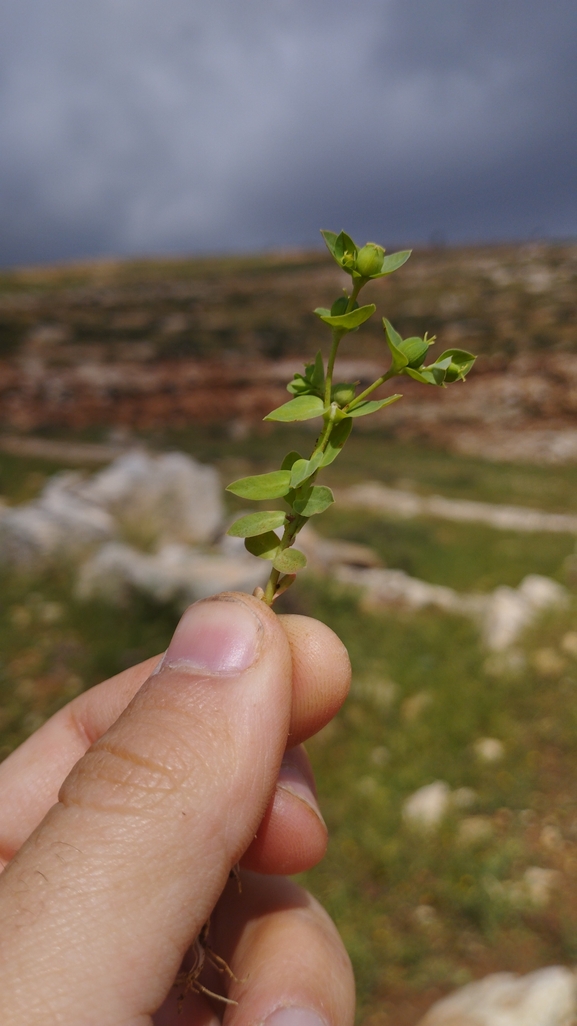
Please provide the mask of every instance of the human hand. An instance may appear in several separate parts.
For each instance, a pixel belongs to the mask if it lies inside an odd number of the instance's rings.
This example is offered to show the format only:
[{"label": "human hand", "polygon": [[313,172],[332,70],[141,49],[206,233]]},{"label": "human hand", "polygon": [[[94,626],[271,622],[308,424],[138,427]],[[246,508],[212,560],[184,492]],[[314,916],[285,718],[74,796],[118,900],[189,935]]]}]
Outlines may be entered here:
[{"label": "human hand", "polygon": [[[191,606],[181,621],[160,666],[153,658],[82,694],[46,723],[0,766],[0,858],[6,867],[0,877],[0,1022],[6,1026],[216,1026],[224,1011],[225,1026],[350,1026],[355,994],[350,964],[332,922],[310,895],[275,873],[293,873],[314,865],[324,853],[327,832],[315,806],[312,777],[300,743],[330,720],[346,695],[350,672],[346,651],[326,626],[300,616],[275,616],[263,603],[245,595],[229,594]],[[202,994],[188,994],[179,1017],[174,981],[189,948],[210,915],[212,948],[227,961],[237,980],[224,981],[234,1005],[211,1004]],[[242,869],[242,894],[227,877],[240,858]],[[212,991],[224,984],[210,975],[202,980]]]}]

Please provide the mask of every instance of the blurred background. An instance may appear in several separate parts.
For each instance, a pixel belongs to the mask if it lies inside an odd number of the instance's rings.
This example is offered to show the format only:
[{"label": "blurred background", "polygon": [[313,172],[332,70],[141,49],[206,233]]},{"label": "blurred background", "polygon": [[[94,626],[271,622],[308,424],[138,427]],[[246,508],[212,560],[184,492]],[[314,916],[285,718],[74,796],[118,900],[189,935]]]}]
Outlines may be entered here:
[{"label": "blurred background", "polygon": [[[91,684],[163,649],[185,604],[229,586],[252,591],[267,569],[224,533],[243,504],[223,491],[232,478],[273,469],[290,448],[306,452],[315,440],[312,431],[262,423],[263,415],[288,398],[284,385],[327,340],[313,308],[331,304],[348,281],[320,245],[321,226],[394,248],[415,247],[410,263],[365,291],[403,335],[436,333],[441,347],[459,346],[480,355],[468,383],[437,390],[403,379],[404,400],[357,425],[341,458],[324,473],[338,503],[302,536],[310,566],[282,601],[283,608],[323,618],[349,646],[354,672],[352,695],[339,715],[309,746],[332,839],[327,858],[304,880],[337,920],[356,968],[361,1023],[413,1026],[444,995],[500,970],[524,974],[577,960],[577,204],[575,199],[577,10],[572,2],[533,0],[416,0],[184,2],[180,0],[55,0],[48,8],[28,0],[7,0],[1,11],[0,215],[0,759],[63,703]],[[343,343],[338,377],[366,384],[384,370],[385,350],[378,318]],[[549,991],[545,1007],[577,1009],[572,976],[550,974],[532,978]]]}]

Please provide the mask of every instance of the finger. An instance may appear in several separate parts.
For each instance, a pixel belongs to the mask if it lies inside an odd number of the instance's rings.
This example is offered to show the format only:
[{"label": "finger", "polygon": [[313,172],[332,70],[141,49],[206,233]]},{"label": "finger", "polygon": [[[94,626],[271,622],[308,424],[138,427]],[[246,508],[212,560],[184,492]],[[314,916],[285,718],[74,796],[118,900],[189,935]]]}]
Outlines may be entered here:
[{"label": "finger", "polygon": [[243,873],[241,895],[231,885],[216,910],[210,942],[216,952],[225,958],[237,979],[228,985],[228,996],[239,1003],[235,1006],[227,1006],[224,1026],[248,1026],[257,1022],[270,1026],[351,1026],[354,1012],[354,981],[350,962],[336,928],[326,913],[311,896],[288,880]]},{"label": "finger", "polygon": [[55,714],[0,764],[0,808],[3,812],[0,827],[0,865],[9,861],[58,799],[58,792],[65,778],[91,745],[100,738],[118,718],[161,660],[157,655],[121,673],[81,694]]},{"label": "finger", "polygon": [[287,751],[284,755],[273,797],[258,828],[256,836],[241,859],[241,865],[247,869],[262,873],[286,874],[290,875],[310,869],[322,859],[325,853],[328,839],[327,829],[317,802],[314,777],[306,751],[300,746]]},{"label": "finger", "polygon": [[[0,808],[3,814],[0,829],[0,868],[9,861],[55,802],[62,782],[88,748],[113,724],[148,677],[161,657],[154,657],[83,693],[58,712],[0,765]],[[332,717],[346,696],[350,681],[350,665],[346,650],[335,634],[322,623],[303,616],[289,615],[279,617],[289,641],[293,666],[293,697],[289,743],[295,745],[313,734]]]},{"label": "finger", "polygon": [[[275,785],[289,729],[292,675],[288,640],[276,616],[259,601],[242,595],[226,595],[191,606],[181,621],[159,671],[152,675],[110,730],[80,760],[61,788],[60,799],[0,877],[0,1021],[26,1021],[28,1026],[44,1023],[47,1007],[54,1021],[76,1022],[79,1007],[87,1021],[144,1024],[166,995],[184,952],[212,910],[231,869],[253,837]],[[34,980],[33,994],[21,992],[20,980]]]},{"label": "finger", "polygon": [[278,616],[289,640],[293,667],[293,702],[289,741],[290,745],[297,745],[313,735],[332,719],[346,698],[350,686],[351,668],[347,649],[335,633],[324,623],[305,616],[292,614]]}]

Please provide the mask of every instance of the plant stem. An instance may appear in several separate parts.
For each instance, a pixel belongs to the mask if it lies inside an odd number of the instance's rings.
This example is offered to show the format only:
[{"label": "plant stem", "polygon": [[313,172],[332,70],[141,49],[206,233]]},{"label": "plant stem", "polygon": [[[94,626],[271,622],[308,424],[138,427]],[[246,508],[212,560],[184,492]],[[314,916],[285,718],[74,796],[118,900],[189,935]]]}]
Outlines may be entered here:
[{"label": "plant stem", "polygon": [[[341,329],[333,329],[332,336],[332,344],[327,365],[325,392],[325,406],[329,408],[325,416],[325,422],[323,430],[314,448],[311,458],[318,452],[325,449],[334,425],[338,407],[336,403],[331,403],[332,384],[335,361],[340,341],[347,332]],[[285,550],[291,545],[296,535],[308,518],[298,516],[286,526],[279,547],[279,551]],[[273,566],[262,599],[268,605],[272,607],[281,575]],[[347,306],[346,313],[351,311],[359,293],[366,281],[361,280],[354,282]],[[318,470],[305,483],[309,486],[313,483]],[[378,386],[379,382],[370,388]]]},{"label": "plant stem", "polygon": [[[291,545],[296,535],[308,518],[296,515],[286,526],[279,547],[279,551],[285,550]],[[279,581],[281,573],[273,567],[262,599],[267,605],[272,606]]]},{"label": "plant stem", "polygon": [[333,329],[332,343],[327,366],[325,390],[324,403],[327,408],[331,401],[332,381],[335,361],[339,344],[343,335],[342,330],[337,329]]},{"label": "plant stem", "polygon": [[347,406],[343,408],[343,412],[346,413],[353,409],[377,388],[385,382],[395,376],[395,372],[391,369],[370,385],[360,394],[353,399]]},{"label": "plant stem", "polygon": [[[342,338],[347,332],[341,329],[333,329],[332,336],[332,344],[327,366],[324,404],[327,408],[331,401],[331,396],[334,365],[339,345]],[[353,283],[353,287],[347,304],[346,313],[350,312],[353,308],[361,288],[365,282],[361,281],[357,281]]]}]

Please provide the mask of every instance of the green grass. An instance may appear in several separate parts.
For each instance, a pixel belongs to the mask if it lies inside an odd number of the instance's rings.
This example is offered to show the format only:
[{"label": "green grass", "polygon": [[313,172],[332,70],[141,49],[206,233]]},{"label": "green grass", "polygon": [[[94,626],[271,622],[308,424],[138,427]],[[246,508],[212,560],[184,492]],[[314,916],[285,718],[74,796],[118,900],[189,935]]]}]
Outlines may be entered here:
[{"label": "green grass", "polygon": [[337,504],[322,517],[319,527],[323,534],[368,545],[377,552],[386,566],[401,569],[411,575],[436,584],[446,585],[460,591],[488,591],[502,584],[516,587],[527,573],[544,574],[565,583],[564,560],[575,551],[575,537],[571,535],[546,533],[527,533],[499,530],[483,525],[462,523],[433,519],[396,520],[392,518],[342,509]]},{"label": "green grass", "polygon": [[[555,961],[572,963],[577,955],[577,894],[573,862],[567,873],[568,853],[575,850],[577,755],[577,664],[559,653],[559,638],[576,623],[576,612],[552,619],[531,636],[530,650],[545,645],[557,652],[562,671],[545,680],[529,666],[520,675],[489,675],[474,629],[465,621],[428,613],[408,617],[359,615],[350,599],[324,588],[300,594],[300,608],[328,622],[350,647],[355,683],[351,699],[331,726],[309,745],[331,838],[327,859],[304,878],[338,922],[353,958],[359,987],[360,1017],[385,1021],[384,1012],[396,994],[416,1010],[423,994],[461,984],[474,976],[499,969],[523,971]],[[471,787],[477,795],[470,810],[449,816],[438,833],[418,835],[402,822],[402,801],[418,787],[442,778],[453,788]],[[564,875],[559,895],[545,911],[516,905],[497,893],[500,881],[518,881],[531,865],[561,869]],[[486,840],[468,847],[457,842],[458,821],[467,815],[486,815],[492,832]],[[505,743],[505,759],[490,766],[474,757],[473,742],[487,735]],[[564,838],[561,851],[552,851],[538,842],[543,824],[553,824]],[[434,909],[430,923],[419,922],[414,910],[424,905]]]},{"label": "green grass", "polygon": [[[577,510],[577,464],[564,467],[521,465],[494,462],[448,452],[421,444],[400,443],[382,433],[358,431],[352,434],[338,461],[322,474],[328,483],[343,486],[366,480],[375,480],[401,488],[412,488],[423,494],[439,493],[449,497],[518,505],[560,512]],[[312,447],[314,431],[264,425],[246,439],[234,440],[224,431],[200,427],[181,432],[167,432],[155,437],[158,445],[183,449],[203,461],[220,465],[225,482],[245,472],[277,468],[286,452],[295,449],[306,455]]]}]

